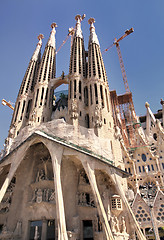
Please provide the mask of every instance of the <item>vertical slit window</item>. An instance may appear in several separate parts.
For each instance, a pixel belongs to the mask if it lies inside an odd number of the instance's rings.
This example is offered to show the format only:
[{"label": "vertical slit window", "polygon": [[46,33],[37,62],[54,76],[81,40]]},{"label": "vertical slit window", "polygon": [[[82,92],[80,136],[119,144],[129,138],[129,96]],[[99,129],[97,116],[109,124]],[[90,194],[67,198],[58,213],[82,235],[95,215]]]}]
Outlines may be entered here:
[{"label": "vertical slit window", "polygon": [[102,106],[104,109],[104,105],[103,92],[102,85],[100,85],[100,90],[101,100]]},{"label": "vertical slit window", "polygon": [[48,87],[46,91],[45,102],[45,107],[47,105],[47,101],[48,93]]},{"label": "vertical slit window", "polygon": [[88,105],[88,89],[87,85],[84,89],[84,102],[87,107]]},{"label": "vertical slit window", "polygon": [[107,109],[109,113],[109,105],[108,98],[107,89],[105,89],[105,93],[106,97]]},{"label": "vertical slit window", "polygon": [[90,84],[90,100],[91,104],[90,102],[91,106],[93,104],[92,95],[92,86]]},{"label": "vertical slit window", "polygon": [[81,81],[79,81],[79,100],[81,100]]},{"label": "vertical slit window", "polygon": [[20,105],[20,103],[19,101],[16,113],[14,122],[16,122],[19,109]]},{"label": "vertical slit window", "polygon": [[44,88],[42,88],[41,98],[40,103],[40,107],[42,104],[44,92]]},{"label": "vertical slit window", "polygon": [[95,92],[95,96],[96,104],[98,104],[98,97],[97,86],[98,85],[94,84]]},{"label": "vertical slit window", "polygon": [[26,117],[28,120],[29,116],[29,115],[31,107],[32,100],[31,98],[28,102],[27,108],[26,111]]},{"label": "vertical slit window", "polygon": [[26,101],[25,103],[25,99],[23,102],[22,111],[21,115],[20,120],[22,120],[22,116],[24,111]]},{"label": "vertical slit window", "polygon": [[76,98],[76,80],[74,80],[74,98]]},{"label": "vertical slit window", "polygon": [[79,74],[81,74],[81,39],[79,38],[78,37],[79,41],[78,43],[80,44],[78,44],[79,52]]},{"label": "vertical slit window", "polygon": [[70,81],[70,98],[71,100],[72,90],[72,81]]},{"label": "vertical slit window", "polygon": [[37,92],[35,102],[35,108],[37,106],[37,102],[39,91],[39,89],[37,89]]}]

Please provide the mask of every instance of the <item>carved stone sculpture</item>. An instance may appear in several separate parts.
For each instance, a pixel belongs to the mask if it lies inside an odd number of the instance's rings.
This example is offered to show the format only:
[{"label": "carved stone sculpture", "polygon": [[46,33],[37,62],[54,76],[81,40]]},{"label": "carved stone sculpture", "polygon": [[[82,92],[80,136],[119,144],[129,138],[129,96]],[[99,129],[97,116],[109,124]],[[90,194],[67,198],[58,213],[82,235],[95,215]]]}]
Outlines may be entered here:
[{"label": "carved stone sculpture", "polygon": [[126,233],[126,231],[125,218],[124,217],[120,218],[122,219],[122,233]]},{"label": "carved stone sculpture", "polygon": [[102,127],[101,113],[101,109],[97,106],[95,108],[94,120],[94,124],[96,128]]},{"label": "carved stone sculpture", "polygon": [[45,176],[45,171],[42,169],[38,171],[36,179],[36,182],[42,181],[47,179],[46,174]]},{"label": "carved stone sculpture", "polygon": [[77,119],[78,117],[78,113],[77,100],[75,99],[73,99],[71,103],[71,108],[69,112],[71,120],[72,119]]},{"label": "carved stone sculpture", "polygon": [[114,217],[116,223],[115,228],[116,228],[116,232],[120,232],[119,223],[118,218],[116,217]]}]

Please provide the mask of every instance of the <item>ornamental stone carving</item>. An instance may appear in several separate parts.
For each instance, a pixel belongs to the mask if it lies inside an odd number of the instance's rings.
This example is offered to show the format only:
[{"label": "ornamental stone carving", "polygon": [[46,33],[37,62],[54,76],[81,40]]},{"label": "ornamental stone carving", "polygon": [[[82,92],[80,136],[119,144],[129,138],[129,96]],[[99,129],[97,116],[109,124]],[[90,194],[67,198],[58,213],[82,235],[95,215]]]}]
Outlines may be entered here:
[{"label": "ornamental stone carving", "polygon": [[102,119],[101,121],[102,117],[101,108],[98,106],[95,107],[94,121],[94,125],[97,129],[98,128],[102,127]]},{"label": "ornamental stone carving", "polygon": [[37,190],[37,187],[34,191],[32,200],[30,201],[33,202],[39,203],[44,202],[48,202],[55,203],[55,190],[51,189],[42,189],[38,188]]},{"label": "ornamental stone carving", "polygon": [[72,119],[77,119],[79,114],[78,115],[78,111],[77,100],[76,99],[72,99],[71,106],[71,108],[69,112],[71,120]]}]

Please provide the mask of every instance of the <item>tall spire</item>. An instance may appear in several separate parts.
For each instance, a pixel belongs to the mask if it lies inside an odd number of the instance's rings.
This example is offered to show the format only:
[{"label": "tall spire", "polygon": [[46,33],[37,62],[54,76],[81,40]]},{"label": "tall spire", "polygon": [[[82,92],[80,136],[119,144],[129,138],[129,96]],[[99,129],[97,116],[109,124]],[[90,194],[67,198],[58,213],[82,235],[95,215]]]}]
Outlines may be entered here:
[{"label": "tall spire", "polygon": [[20,88],[19,95],[19,96],[26,93],[27,94],[30,89],[34,87],[33,86],[36,76],[36,74],[38,70],[38,66],[41,60],[41,55],[42,39],[44,38],[43,34],[39,34],[38,37],[39,42],[38,43],[30,61],[23,80]]},{"label": "tall spire", "polygon": [[52,30],[50,34],[50,36],[47,42],[42,58],[40,66],[39,71],[37,82],[41,82],[48,81],[53,78],[55,78],[56,72],[56,45],[55,36],[56,32],[55,27],[57,27],[57,25],[56,23],[52,23],[51,26]]},{"label": "tall spire", "polygon": [[50,36],[48,40],[47,45],[52,47],[55,48],[56,48],[56,44],[55,37],[56,32],[55,27],[56,29],[57,25],[56,23],[52,23],[51,26],[52,30]]},{"label": "tall spire", "polygon": [[77,21],[76,25],[76,29],[74,37],[78,37],[83,38],[81,27],[81,22],[82,18],[81,15],[76,15],[75,20]]},{"label": "tall spire", "polygon": [[95,21],[95,19],[94,18],[90,18],[88,21],[88,22],[90,25],[90,34],[88,48],[88,77],[90,78],[94,78],[102,80],[106,82],[107,82],[107,78],[105,68],[103,61],[102,56],[100,49],[100,46],[97,35],[96,36],[95,28],[93,24]]},{"label": "tall spire", "polygon": [[38,37],[38,39],[39,41],[35,50],[32,57],[32,61],[37,61],[38,57],[39,56],[42,45],[42,40],[44,37],[44,35],[43,34],[39,34]]},{"label": "tall spire", "polygon": [[86,75],[86,64],[85,55],[84,42],[81,27],[81,23],[82,19],[81,15],[76,15],[75,20],[77,21],[76,24],[76,29],[74,37],[73,42],[71,49],[70,65],[69,72],[71,74],[75,74],[82,75],[84,78]]},{"label": "tall spire", "polygon": [[90,18],[88,21],[88,22],[90,25],[90,31],[89,44],[94,43],[95,43],[100,46],[97,35],[96,36],[95,28],[93,24],[94,22],[95,24],[95,19],[94,18]]},{"label": "tall spire", "polygon": [[49,83],[51,78],[55,78],[56,72],[56,44],[55,37],[57,24],[52,22],[51,27],[52,29],[48,40],[42,57],[38,73],[37,80],[35,86],[34,96],[33,99],[30,115],[30,124],[35,125],[39,125],[43,122],[49,121],[51,117],[52,106],[53,90]]}]

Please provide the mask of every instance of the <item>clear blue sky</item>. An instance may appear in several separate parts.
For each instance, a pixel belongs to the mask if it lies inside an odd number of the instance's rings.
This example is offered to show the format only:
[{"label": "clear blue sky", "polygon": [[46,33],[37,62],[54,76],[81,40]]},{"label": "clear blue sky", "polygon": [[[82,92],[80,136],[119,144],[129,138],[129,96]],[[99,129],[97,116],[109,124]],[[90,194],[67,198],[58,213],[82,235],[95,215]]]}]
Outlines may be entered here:
[{"label": "clear blue sky", "polygon": [[[29,62],[37,43],[37,37],[39,33],[43,33],[45,37],[43,43],[42,52],[47,41],[51,30],[50,26],[52,22],[56,22],[58,25],[56,36],[57,49],[68,34],[68,28],[74,26],[75,22],[74,18],[76,14],[86,14],[86,17],[82,23],[82,29],[85,41],[85,46],[87,50],[89,31],[88,19],[93,16],[96,21],[95,25],[101,48],[102,51],[112,44],[114,38],[122,35],[126,29],[133,27],[135,31],[129,36],[119,43],[120,45],[129,84],[131,90],[137,115],[142,115],[146,113],[145,106],[145,102],[148,101],[153,112],[161,108],[160,102],[160,98],[164,98],[163,88],[164,70],[164,48],[163,44],[164,34],[164,0],[119,0],[115,1],[111,0],[84,0],[80,1],[74,0],[27,0],[0,0],[0,29],[1,33],[0,42],[0,79],[1,83],[0,90],[0,101],[2,98],[15,102],[19,88]],[[121,94],[125,92],[118,59],[116,48],[114,47],[106,53],[103,56],[108,77],[110,90],[116,89],[117,93]],[[7,137],[12,115],[12,110],[0,104],[0,148],[1,150],[5,139]],[[67,75],[69,67],[70,45],[70,38],[57,55],[57,77],[64,71]]]}]

